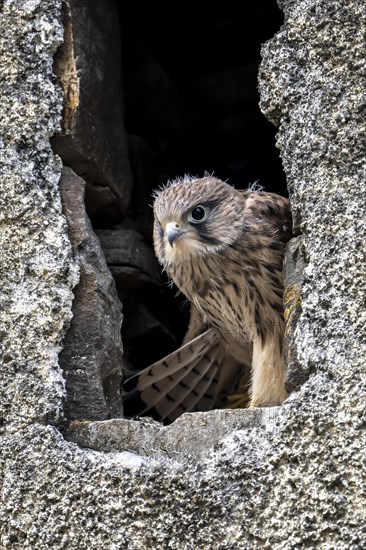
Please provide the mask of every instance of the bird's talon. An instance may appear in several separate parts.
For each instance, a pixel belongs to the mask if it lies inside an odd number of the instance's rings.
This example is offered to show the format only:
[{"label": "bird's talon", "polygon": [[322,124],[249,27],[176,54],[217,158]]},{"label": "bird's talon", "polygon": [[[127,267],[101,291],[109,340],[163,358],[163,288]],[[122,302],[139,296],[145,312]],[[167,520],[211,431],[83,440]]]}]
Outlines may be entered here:
[{"label": "bird's talon", "polygon": [[248,408],[256,408],[262,405],[262,404],[258,399],[254,398],[252,398],[248,406]]},{"label": "bird's talon", "polygon": [[232,409],[245,408],[248,406],[249,397],[248,393],[244,392],[240,394],[234,394],[227,396],[228,406],[228,408]]}]

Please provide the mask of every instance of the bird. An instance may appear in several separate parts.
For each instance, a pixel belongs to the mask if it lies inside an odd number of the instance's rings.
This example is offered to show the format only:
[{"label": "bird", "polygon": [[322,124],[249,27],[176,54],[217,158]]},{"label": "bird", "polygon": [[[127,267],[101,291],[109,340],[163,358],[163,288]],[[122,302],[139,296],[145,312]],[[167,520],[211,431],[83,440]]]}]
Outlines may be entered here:
[{"label": "bird", "polygon": [[184,412],[202,411],[230,406],[230,400],[247,403],[243,406],[256,407],[279,405],[287,398],[282,348],[284,333],[282,266],[286,244],[292,236],[292,221],[289,200],[283,196],[265,191],[257,185],[251,185],[244,191],[206,172],[203,177],[185,176],[168,182],[154,193],[153,213],[154,217],[153,240],[156,257],[168,276],[190,303],[190,322],[182,344],[177,350],[127,379],[123,389],[124,404],[127,416],[149,415],[163,422],[172,422]]}]

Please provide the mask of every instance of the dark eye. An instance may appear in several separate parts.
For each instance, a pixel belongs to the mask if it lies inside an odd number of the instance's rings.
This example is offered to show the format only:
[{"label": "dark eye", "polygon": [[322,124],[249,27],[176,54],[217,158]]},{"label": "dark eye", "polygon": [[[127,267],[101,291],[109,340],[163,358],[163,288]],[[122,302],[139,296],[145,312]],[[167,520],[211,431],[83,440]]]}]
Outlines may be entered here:
[{"label": "dark eye", "polygon": [[194,223],[199,223],[205,220],[207,215],[206,210],[202,205],[197,205],[189,212],[188,217],[188,221]]}]

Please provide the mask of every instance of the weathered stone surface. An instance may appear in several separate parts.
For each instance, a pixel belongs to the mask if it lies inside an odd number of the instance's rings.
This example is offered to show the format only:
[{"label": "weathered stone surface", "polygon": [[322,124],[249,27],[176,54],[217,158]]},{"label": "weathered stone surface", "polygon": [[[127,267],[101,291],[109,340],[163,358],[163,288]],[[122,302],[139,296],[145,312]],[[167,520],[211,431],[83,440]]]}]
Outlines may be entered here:
[{"label": "weathered stone surface", "polygon": [[[353,2],[346,7],[340,3],[331,6],[324,2],[314,5],[310,2],[294,2],[286,8],[287,25],[264,49],[266,62],[262,64],[262,106],[267,116],[280,123],[278,144],[287,174],[295,225],[304,235],[303,254],[306,260],[302,293],[302,313],[297,324],[297,355],[304,368],[312,368],[319,363],[339,365],[343,372],[349,362],[346,357],[355,354],[351,361],[354,370],[361,359],[364,340],[360,338],[365,326],[365,313],[357,310],[364,290],[361,280],[364,274],[365,245],[359,216],[366,199],[362,178],[365,171],[363,150],[365,143],[363,108],[365,100],[364,82],[359,73],[364,61],[358,29],[354,29],[355,21],[359,18],[359,31],[365,27],[361,4]],[[287,82],[275,77],[279,73],[286,74]],[[281,50],[282,44],[288,40],[288,46]],[[305,6],[307,17],[302,12]]]},{"label": "weathered stone surface", "polygon": [[210,459],[219,449],[225,439],[231,437],[232,432],[242,430],[247,433],[258,430],[264,439],[277,430],[276,423],[279,407],[271,407],[262,409],[240,410],[218,410],[201,413],[188,413],[181,416],[172,424],[167,426],[146,417],[133,421],[125,419],[115,419],[104,422],[73,422],[66,433],[66,438],[84,447],[105,452],[130,451],[139,455],[158,459],[169,458],[182,463],[194,464],[201,460]]},{"label": "weathered stone surface", "polygon": [[59,127],[62,94],[53,85],[52,56],[63,38],[60,17],[61,0],[45,3],[35,0],[25,2],[15,1],[2,3],[0,14],[0,25],[3,30],[0,37],[0,126],[1,130],[0,143],[1,183],[0,206],[0,358],[2,367],[0,390],[0,417],[12,423],[27,423],[34,420],[55,419],[59,417],[64,389],[64,381],[58,363],[58,354],[61,348],[61,340],[71,316],[72,287],[78,280],[67,235],[67,227],[61,210],[58,183],[61,168],[54,158],[48,139]]},{"label": "weathered stone surface", "polygon": [[108,268],[98,239],[94,233],[85,211],[84,200],[85,182],[69,168],[63,167],[60,185],[64,212],[68,222],[70,240],[73,247],[74,258],[80,270],[80,280],[74,291],[73,318],[63,342],[63,347],[60,357],[60,364],[65,374],[67,395],[64,408],[67,419],[81,419],[100,420],[122,416],[122,401],[120,391],[120,386],[122,379],[122,357],[121,326],[122,322],[121,305],[116,290],[114,280]]},{"label": "weathered stone surface", "polygon": [[99,239],[109,268],[114,277],[119,288],[136,290],[143,288],[147,289],[152,286],[161,285],[161,270],[154,254],[153,250],[144,243],[141,235],[135,231],[122,229],[115,229],[113,230],[96,230],[95,232]]},{"label": "weathered stone surface", "polygon": [[[64,5],[65,41],[55,59],[55,71],[64,92],[64,105],[62,127],[62,133],[52,139],[54,149],[68,166],[91,182],[86,191],[88,203],[92,203],[94,208],[102,189],[95,195],[99,187],[107,186],[113,191],[113,195],[108,195],[111,209],[114,201],[124,214],[129,202],[132,183],[123,118],[124,114],[122,81],[121,76],[121,35],[117,8],[114,0],[106,0],[102,3],[85,0],[71,0]],[[101,210],[106,205],[100,204]]]},{"label": "weathered stone surface", "polygon": [[[286,23],[274,39],[264,47],[260,81],[263,110],[279,124],[278,144],[288,177],[297,230],[301,235],[305,266],[301,292],[301,308],[293,338],[293,355],[311,376],[264,425],[252,424],[251,411],[238,411],[239,424],[228,422],[228,432],[209,455],[192,461],[162,454],[159,459],[126,452],[126,446],[140,437],[152,444],[151,429],[135,421],[136,434],[121,435],[121,450],[94,451],[66,441],[54,426],[44,426],[47,411],[54,422],[64,389],[56,360],[60,339],[71,310],[71,254],[57,192],[58,170],[50,155],[47,138],[56,129],[59,112],[59,97],[50,81],[51,56],[59,39],[58,0],[4,3],[1,15],[0,62],[9,87],[2,99],[5,108],[0,111],[4,131],[2,215],[2,345],[5,352],[0,372],[10,388],[1,394],[13,404],[9,416],[24,423],[4,426],[0,438],[1,489],[0,540],[3,548],[63,548],[79,550],[107,548],[266,549],[334,548],[360,550],[366,547],[365,506],[365,393],[365,264],[364,121],[361,110],[364,105],[364,1],[330,2],[326,0],[282,0]],[[189,434],[188,422],[192,421],[192,440],[197,441],[197,422],[208,419],[201,439],[206,439],[210,425],[223,427],[228,419],[226,410],[180,418],[183,434]],[[115,450],[119,438],[115,422],[85,426],[88,438],[99,430],[101,443]],[[47,251],[48,264],[34,262],[33,250]],[[185,448],[177,428],[177,449]]]},{"label": "weathered stone surface", "polygon": [[286,322],[286,336],[284,342],[284,354],[286,366],[286,381],[285,383],[288,393],[298,389],[307,379],[313,370],[310,365],[305,366],[299,360],[296,353],[296,341],[298,337],[297,329],[300,316],[302,311],[301,298],[304,275],[304,271],[307,264],[305,255],[304,236],[299,236],[292,239],[287,246],[287,252],[284,264],[284,283],[285,287],[284,300],[284,314]]}]

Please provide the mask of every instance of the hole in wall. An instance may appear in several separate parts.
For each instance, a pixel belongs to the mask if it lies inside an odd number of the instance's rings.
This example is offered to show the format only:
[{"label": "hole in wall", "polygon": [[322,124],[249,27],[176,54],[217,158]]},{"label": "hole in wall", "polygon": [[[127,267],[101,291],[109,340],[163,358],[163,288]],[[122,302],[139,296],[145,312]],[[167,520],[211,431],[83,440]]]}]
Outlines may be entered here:
[{"label": "hole in wall", "polygon": [[131,157],[135,180],[139,179],[142,163],[144,172],[145,194],[141,194],[139,187],[135,186],[132,198],[130,213],[136,220],[144,211],[148,222],[145,227],[141,220],[140,230],[150,239],[151,233],[150,191],[168,180],[187,173],[201,176],[207,171],[239,188],[246,188],[248,183],[256,181],[267,190],[286,195],[286,184],[281,162],[275,146],[275,128],[261,113],[258,104],[257,77],[261,45],[278,30],[282,22],[282,13],[274,2],[256,2],[255,6],[247,6],[245,10],[238,6],[187,9],[185,5],[160,6],[150,5],[141,12],[135,3],[128,1],[119,4],[122,27],[125,107],[125,125],[130,137]]},{"label": "hole in wall", "polygon": [[[60,152],[65,164],[75,169],[87,182],[85,201],[88,215],[101,242],[106,246],[105,231],[130,231],[141,236],[141,248],[152,250],[152,190],[169,180],[188,173],[202,177],[206,171],[242,190],[255,181],[267,191],[287,195],[285,179],[275,142],[276,129],[261,113],[258,106],[257,77],[261,44],[273,36],[282,23],[282,13],[275,2],[259,2],[243,10],[234,5],[207,8],[153,4],[145,5],[143,11],[134,1],[115,1],[114,5],[118,18],[122,55],[120,73],[123,93],[124,121],[133,184],[128,209],[123,211],[112,201],[102,208],[97,193],[91,191],[95,183],[101,183],[98,168],[90,172],[71,155]],[[126,265],[124,270],[116,270],[111,256],[105,248],[105,255],[115,280],[124,315],[122,333],[125,363],[128,372],[145,367],[176,349],[184,337],[189,317],[189,309],[183,296],[175,296],[177,288],[170,289],[155,260],[150,257],[140,265]],[[103,19],[114,2],[100,3],[95,21],[100,32],[94,40],[103,42]]]}]

